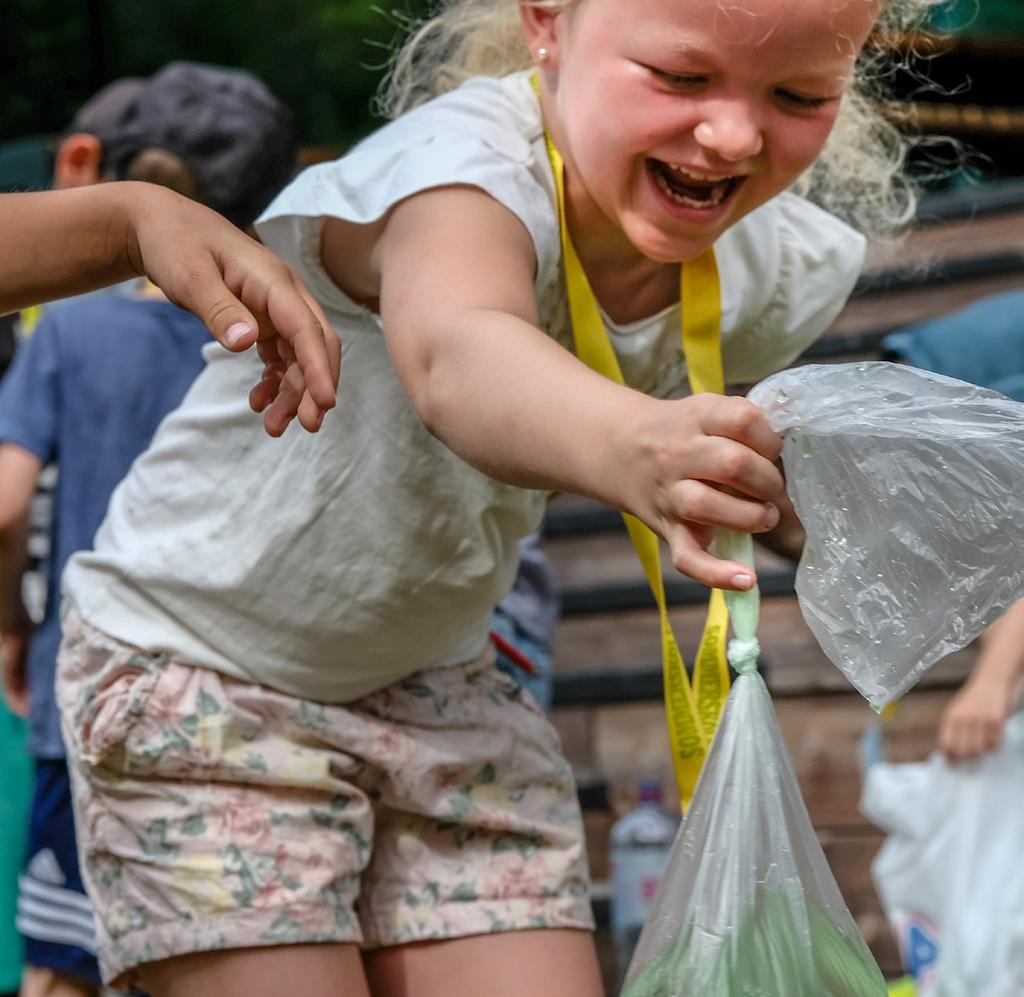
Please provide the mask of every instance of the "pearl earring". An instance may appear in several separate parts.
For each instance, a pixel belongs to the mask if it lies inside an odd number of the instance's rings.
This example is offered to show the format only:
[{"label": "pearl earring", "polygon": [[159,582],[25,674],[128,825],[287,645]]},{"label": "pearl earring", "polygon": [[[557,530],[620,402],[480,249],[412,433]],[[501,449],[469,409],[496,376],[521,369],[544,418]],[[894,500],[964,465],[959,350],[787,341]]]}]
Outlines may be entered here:
[{"label": "pearl earring", "polygon": [[537,60],[542,63],[547,61],[550,56],[549,50],[545,47],[540,47],[537,51],[536,56]]}]

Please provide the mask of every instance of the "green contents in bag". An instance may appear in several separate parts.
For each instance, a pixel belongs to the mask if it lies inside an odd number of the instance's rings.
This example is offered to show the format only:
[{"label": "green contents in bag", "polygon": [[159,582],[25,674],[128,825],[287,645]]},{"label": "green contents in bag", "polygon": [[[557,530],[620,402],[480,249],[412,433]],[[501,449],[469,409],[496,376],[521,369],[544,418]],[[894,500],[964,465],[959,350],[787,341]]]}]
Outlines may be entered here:
[{"label": "green contents in bag", "polygon": [[[738,673],[714,738],[690,808],[681,827],[649,917],[636,948],[620,997],[888,997],[886,984],[840,894],[808,814],[765,683],[757,671],[759,598],[756,590],[727,594],[735,638],[728,646],[728,660]],[[751,538],[719,530],[714,541],[716,554],[752,565]]]},{"label": "green contents in bag", "polygon": [[730,938],[699,937],[692,924],[683,929],[665,951],[646,968],[636,980],[622,991],[621,997],[705,997],[712,994],[724,997],[887,997],[887,986],[859,936],[851,938],[843,934],[810,896],[790,897],[777,887],[759,888],[752,908]]}]

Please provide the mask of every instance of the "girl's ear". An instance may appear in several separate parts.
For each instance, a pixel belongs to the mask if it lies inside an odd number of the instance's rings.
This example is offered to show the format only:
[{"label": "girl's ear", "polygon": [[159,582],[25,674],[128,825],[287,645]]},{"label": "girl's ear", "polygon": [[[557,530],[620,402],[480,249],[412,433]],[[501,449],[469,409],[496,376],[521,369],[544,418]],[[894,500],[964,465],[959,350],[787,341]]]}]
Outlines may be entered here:
[{"label": "girl's ear", "polygon": [[553,9],[539,6],[526,0],[521,0],[520,10],[523,32],[534,62],[543,68],[551,68],[557,63],[558,41],[557,23],[563,12],[559,9]]},{"label": "girl's ear", "polygon": [[75,133],[68,136],[61,142],[55,157],[53,186],[59,189],[64,189],[95,184],[101,180],[100,169],[102,158],[102,145],[98,137],[85,133]]}]

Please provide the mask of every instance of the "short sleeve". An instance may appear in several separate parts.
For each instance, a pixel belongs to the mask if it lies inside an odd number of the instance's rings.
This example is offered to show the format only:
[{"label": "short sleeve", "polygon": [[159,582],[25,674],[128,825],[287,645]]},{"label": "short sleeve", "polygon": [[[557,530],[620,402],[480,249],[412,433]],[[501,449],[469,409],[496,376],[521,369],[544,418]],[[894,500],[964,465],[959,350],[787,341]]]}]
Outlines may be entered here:
[{"label": "short sleeve", "polygon": [[58,319],[52,314],[46,314],[32,335],[17,351],[12,364],[0,383],[0,443],[13,443],[32,453],[46,464],[56,457],[60,392]]},{"label": "short sleeve", "polygon": [[866,248],[865,237],[841,221],[797,195],[783,193],[761,207],[724,234],[716,246],[723,291],[723,358],[729,383],[752,383],[790,364],[834,322],[844,306],[861,272]]},{"label": "short sleeve", "polygon": [[463,185],[478,187],[511,211],[527,229],[537,254],[538,284],[558,266],[559,244],[557,221],[545,173],[550,168],[536,153],[543,148],[543,131],[531,91],[524,98],[522,81],[512,77],[505,80],[477,79],[402,116],[379,130],[339,160],[307,169],[275,199],[256,225],[263,243],[296,267],[321,302],[347,312],[356,307],[337,289],[320,264],[319,242],[323,220],[330,216],[366,225],[380,219],[397,203],[419,192],[442,186]]}]

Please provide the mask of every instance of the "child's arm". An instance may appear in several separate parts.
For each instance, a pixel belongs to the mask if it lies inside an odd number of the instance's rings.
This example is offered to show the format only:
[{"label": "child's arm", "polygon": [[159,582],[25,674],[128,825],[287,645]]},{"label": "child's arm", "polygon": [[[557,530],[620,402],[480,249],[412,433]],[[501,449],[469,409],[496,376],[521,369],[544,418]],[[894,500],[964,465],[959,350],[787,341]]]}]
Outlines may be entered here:
[{"label": "child's arm", "polygon": [[143,183],[110,183],[44,193],[0,195],[0,313],[54,298],[68,296],[145,273],[173,302],[196,313],[222,345],[237,352],[256,344],[267,367],[263,378],[251,394],[251,402],[272,435],[280,435],[296,412],[305,428],[316,431],[326,410],[333,408],[340,361],[340,346],[324,315],[292,269],[216,213],[165,188]]},{"label": "child's arm", "polygon": [[28,562],[27,544],[29,508],[43,463],[33,454],[11,443],[0,443],[0,660],[2,675],[3,695],[10,710],[20,716],[26,716],[28,712],[27,661],[28,643],[33,624],[24,605],[22,594],[22,578]]},{"label": "child's arm", "polygon": [[971,676],[946,709],[940,722],[939,747],[953,761],[971,759],[996,749],[1000,745],[1006,720],[1016,709],[1024,680],[1024,600],[1020,600],[983,634],[981,651]]},{"label": "child's arm", "polygon": [[[754,582],[750,569],[736,562],[724,562],[705,552],[715,525],[754,533],[774,526],[778,513],[771,503],[782,490],[782,478],[773,463],[781,444],[758,409],[746,399],[704,395],[677,401],[658,401],[595,374],[539,330],[533,284],[534,248],[523,226],[509,211],[477,190],[449,187],[412,197],[395,208],[374,250],[374,265],[380,276],[381,317],[396,369],[417,413],[430,430],[467,461],[500,480],[522,486],[575,492],[635,514],[668,540],[676,568],[696,579],[723,588],[746,588]],[[324,254],[327,270],[344,281],[347,268],[337,241],[325,231]]]}]

